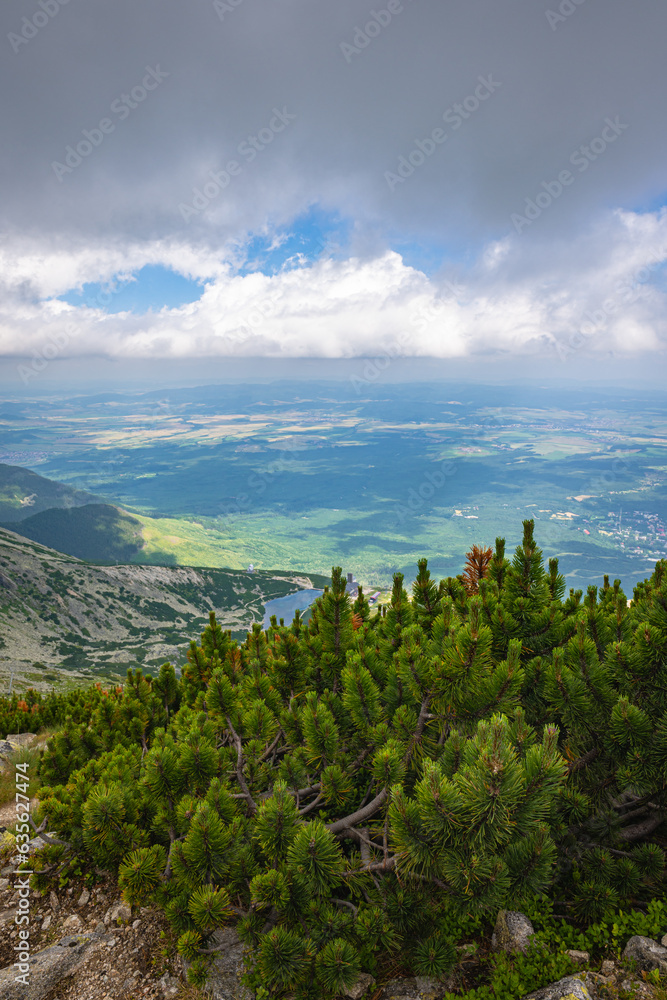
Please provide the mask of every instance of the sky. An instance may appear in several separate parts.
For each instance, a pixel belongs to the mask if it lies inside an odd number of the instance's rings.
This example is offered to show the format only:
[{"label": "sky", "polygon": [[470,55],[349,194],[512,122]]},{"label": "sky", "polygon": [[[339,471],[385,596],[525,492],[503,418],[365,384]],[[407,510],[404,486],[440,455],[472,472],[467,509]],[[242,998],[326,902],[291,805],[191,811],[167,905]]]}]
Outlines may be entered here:
[{"label": "sky", "polygon": [[572,377],[598,372],[659,380],[665,376],[667,333],[667,118],[664,0],[398,0],[315,2],[311,0],[113,0],[4,0],[0,13],[1,171],[0,228],[0,360],[18,386],[35,385],[42,372],[111,366],[117,372],[156,363],[240,371],[254,359],[299,373],[314,361],[409,360],[428,373],[430,358],[445,366]]}]

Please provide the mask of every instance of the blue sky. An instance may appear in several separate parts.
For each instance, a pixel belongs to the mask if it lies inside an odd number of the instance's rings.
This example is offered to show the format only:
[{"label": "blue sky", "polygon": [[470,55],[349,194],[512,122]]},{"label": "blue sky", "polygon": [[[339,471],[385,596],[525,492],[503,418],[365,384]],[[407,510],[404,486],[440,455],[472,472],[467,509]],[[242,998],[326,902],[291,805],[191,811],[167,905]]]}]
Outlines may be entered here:
[{"label": "blue sky", "polygon": [[161,265],[146,265],[130,276],[117,275],[109,282],[86,282],[80,290],[71,290],[60,296],[60,300],[73,306],[100,309],[110,314],[116,314],[127,311],[141,314],[166,308],[170,309],[199,300],[204,289],[203,284],[185,277]]},{"label": "blue sky", "polygon": [[[251,234],[233,245],[231,270],[240,276],[255,273],[274,275],[282,271],[310,265],[323,256],[341,259],[348,252],[352,222],[314,206],[289,225],[282,225],[262,234]],[[164,265],[153,264],[142,267],[130,274],[124,271],[103,282],[85,282],[81,289],[73,288],[57,297],[72,306],[99,309],[109,314],[116,314],[128,311],[138,315],[158,311],[163,308],[171,309],[198,301],[205,290],[205,282],[187,277]],[[426,265],[428,250],[418,245],[406,245],[403,251],[407,262],[414,266]]]}]

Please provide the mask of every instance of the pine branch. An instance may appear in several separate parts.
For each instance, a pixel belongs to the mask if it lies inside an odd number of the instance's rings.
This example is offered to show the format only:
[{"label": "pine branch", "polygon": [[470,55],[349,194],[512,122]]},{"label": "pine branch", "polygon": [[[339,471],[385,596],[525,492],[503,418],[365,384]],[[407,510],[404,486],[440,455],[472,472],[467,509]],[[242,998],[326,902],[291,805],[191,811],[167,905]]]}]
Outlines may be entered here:
[{"label": "pine branch", "polygon": [[635,797],[631,795],[623,801],[615,800],[611,803],[615,810],[620,813],[620,818],[623,819],[630,814],[619,812],[622,810],[632,810],[650,804],[650,800],[654,797],[655,792],[653,791],[642,797]]},{"label": "pine branch", "polygon": [[342,878],[357,876],[364,873],[383,872],[389,871],[395,867],[397,862],[397,856],[393,856],[380,862],[376,862],[362,866],[361,868],[348,870],[341,874]]},{"label": "pine branch", "polygon": [[72,844],[61,840],[57,837],[48,835],[44,832],[46,829],[48,817],[46,815],[39,828],[35,824],[31,815],[28,820],[36,835],[40,837],[48,844],[54,846],[58,845],[67,847],[68,849],[72,849]]},{"label": "pine branch", "polygon": [[344,900],[336,898],[331,898],[330,902],[331,902],[339,906],[349,908],[352,912],[356,919],[358,912],[358,908],[356,907],[349,901]]},{"label": "pine branch", "polygon": [[621,814],[619,818],[620,823],[626,823],[630,820],[634,820],[645,817],[650,809],[655,809],[659,807],[646,804],[645,805],[626,813]]},{"label": "pine branch", "polygon": [[377,851],[383,851],[383,847],[376,843],[370,839],[369,829],[366,826],[362,831],[352,827],[347,829],[340,835],[340,839],[348,838],[354,840],[359,844],[361,856],[364,862],[372,862],[372,856],[369,851],[369,847],[373,848]]},{"label": "pine branch", "polygon": [[165,870],[162,876],[162,881],[164,882],[168,880],[170,875],[171,867],[172,855],[174,844],[185,839],[185,834],[177,838],[174,833],[174,832],[170,827],[170,841],[171,841],[166,864]]},{"label": "pine branch", "polygon": [[372,789],[375,778],[371,778],[367,790],[363,799],[359,807],[360,808],[364,807],[368,800]]},{"label": "pine branch", "polygon": [[429,717],[428,710],[430,706],[431,693],[428,691],[422,702],[416,728],[409,747],[404,756],[403,761],[406,767],[409,765],[413,754],[422,737],[426,722]]},{"label": "pine branch", "polygon": [[[287,789],[287,794],[297,798],[297,806],[299,803],[300,798],[319,792],[321,789],[321,783],[319,783],[299,790]],[[271,798],[274,790],[270,789],[259,793],[254,797],[258,801],[262,801]],[[234,793],[229,796],[234,799],[247,799],[246,793]],[[237,773],[235,772],[227,772],[230,773]]]},{"label": "pine branch", "polygon": [[237,766],[236,771],[237,779],[247,801],[251,814],[255,815],[258,808],[251,794],[243,773],[244,760],[241,740],[234,728],[230,718],[226,716],[227,724],[237,749]]},{"label": "pine branch", "polygon": [[627,827],[621,830],[619,834],[620,839],[624,841],[631,842],[641,839],[649,835],[662,824],[665,814],[661,811],[657,814],[641,823],[631,827]]},{"label": "pine branch", "polygon": [[322,794],[319,794],[310,804],[299,810],[299,815],[301,816],[305,815],[322,804],[323,800]]},{"label": "pine branch", "polygon": [[302,798],[314,793],[321,791],[321,783],[318,783],[302,789],[299,789],[296,793],[292,791],[291,794],[295,794]]},{"label": "pine branch", "polygon": [[367,806],[331,824],[326,824],[326,828],[331,832],[336,834],[365,821],[373,816],[382,806],[387,798],[387,789],[383,789]]},{"label": "pine branch", "polygon": [[282,728],[280,728],[274,740],[271,744],[266,750],[259,758],[257,762],[258,764],[263,762],[273,751],[276,747],[279,741],[281,736],[284,735]]},{"label": "pine branch", "polygon": [[367,826],[361,831],[355,831],[360,842],[360,851],[363,863],[372,863],[372,857],[369,848],[370,846],[374,846],[369,839],[369,830]]},{"label": "pine branch", "polygon": [[622,851],[615,850],[608,847],[606,845],[594,843],[590,843],[588,846],[591,848],[598,848],[605,851],[610,854],[616,857],[632,858],[632,854]]},{"label": "pine branch", "polygon": [[428,876],[412,871],[407,873],[407,877],[415,878],[430,884],[434,884],[439,888],[445,891],[449,894],[455,894],[455,890],[453,886],[433,876]]},{"label": "pine branch", "polygon": [[576,760],[569,763],[568,768],[568,773],[573,773],[585,767],[591,762],[601,755],[602,750],[599,746],[589,751],[581,757]]},{"label": "pine branch", "polygon": [[[337,834],[369,819],[381,808],[387,798],[388,793],[386,787],[366,806],[345,817],[326,826],[332,833]],[[407,767],[415,750],[420,741],[428,716],[431,694],[428,693],[422,703],[417,725],[409,747],[404,756],[403,760]]]},{"label": "pine branch", "polygon": [[368,745],[349,766],[352,771],[356,771],[360,766],[369,754],[372,752],[373,748],[371,745]]}]

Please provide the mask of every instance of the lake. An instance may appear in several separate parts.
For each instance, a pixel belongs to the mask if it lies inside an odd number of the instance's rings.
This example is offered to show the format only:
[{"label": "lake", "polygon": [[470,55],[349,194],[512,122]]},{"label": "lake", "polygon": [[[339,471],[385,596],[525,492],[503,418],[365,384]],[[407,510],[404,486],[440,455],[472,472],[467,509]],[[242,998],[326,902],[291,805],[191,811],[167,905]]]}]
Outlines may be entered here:
[{"label": "lake", "polygon": [[286,625],[290,624],[297,609],[303,612],[319,597],[323,594],[323,590],[305,589],[289,595],[266,602],[263,628],[267,629],[270,624],[270,617],[275,614],[278,620],[283,618]]}]

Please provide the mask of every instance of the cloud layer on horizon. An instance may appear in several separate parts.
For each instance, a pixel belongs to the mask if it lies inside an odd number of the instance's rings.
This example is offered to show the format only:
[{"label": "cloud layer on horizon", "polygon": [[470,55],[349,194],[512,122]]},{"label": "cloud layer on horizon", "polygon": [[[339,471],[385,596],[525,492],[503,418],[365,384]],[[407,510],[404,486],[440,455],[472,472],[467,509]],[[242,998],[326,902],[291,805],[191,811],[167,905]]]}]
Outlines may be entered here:
[{"label": "cloud layer on horizon", "polygon": [[[512,354],[543,355],[546,362],[580,356],[626,357],[664,352],[667,341],[667,296],[662,285],[663,266],[667,258],[667,211],[648,214],[617,213],[578,239],[549,244],[536,259],[533,246],[516,235],[488,246],[473,266],[444,278],[429,278],[391,250],[368,259],[326,257],[270,275],[257,272],[240,275],[233,265],[208,252],[197,253],[189,246],[161,243],[114,249],[83,247],[71,254],[55,251],[48,257],[25,248],[11,259],[0,253],[4,284],[0,316],[0,354],[37,357],[106,356],[116,358],[239,356],[346,358],[362,356],[447,358]],[[151,263],[165,263],[180,273],[205,282],[200,300],[183,306],[137,315],[128,312],[110,313],[100,305],[74,307],[55,297],[90,280],[103,282]]]}]

